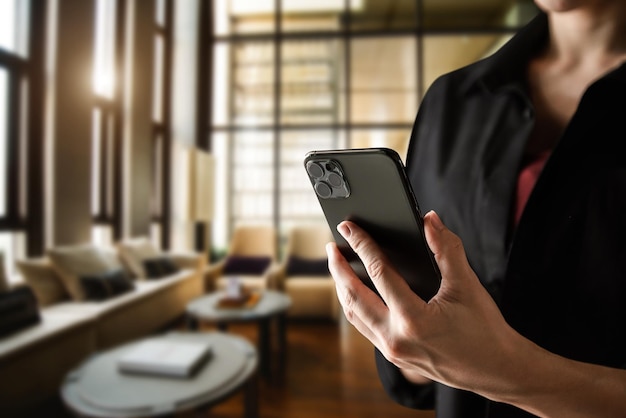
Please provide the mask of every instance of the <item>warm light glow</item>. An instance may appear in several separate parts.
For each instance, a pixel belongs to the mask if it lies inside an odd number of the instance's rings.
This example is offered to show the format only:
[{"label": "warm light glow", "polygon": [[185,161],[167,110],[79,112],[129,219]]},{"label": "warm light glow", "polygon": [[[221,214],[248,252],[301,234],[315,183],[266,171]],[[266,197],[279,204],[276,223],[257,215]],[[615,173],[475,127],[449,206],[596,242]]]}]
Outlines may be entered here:
[{"label": "warm light glow", "polygon": [[0,0],[0,48],[14,54],[24,57],[28,57],[28,29],[29,25],[28,21],[30,6],[30,0]]},{"label": "warm light glow", "polygon": [[11,51],[15,51],[16,41],[16,32],[15,25],[16,21],[15,16],[15,1],[2,0],[0,3],[0,48]]},{"label": "warm light glow", "polygon": [[108,225],[94,225],[92,228],[92,244],[101,247],[112,247],[114,243],[112,226]]},{"label": "warm light glow", "polygon": [[99,95],[107,97],[112,98],[115,86],[114,76],[113,72],[106,72],[97,72],[94,74],[93,81],[94,92]]},{"label": "warm light glow", "polygon": [[102,113],[100,109],[94,109],[92,113],[92,174],[91,197],[92,215],[98,215],[100,204],[100,199],[99,186],[101,182],[100,177],[101,169],[100,164],[101,160],[100,156],[101,146],[100,144],[101,140],[100,136],[102,119]]},{"label": "warm light glow", "polygon": [[25,257],[26,240],[25,233],[21,232],[7,231],[2,231],[0,234],[0,262],[0,268],[3,269],[9,284],[16,284],[23,281],[16,267],[15,261]]},{"label": "warm light glow", "polygon": [[94,58],[93,87],[94,91],[97,95],[109,98],[113,98],[115,89],[115,1],[111,0],[97,0],[96,11],[95,57]]}]

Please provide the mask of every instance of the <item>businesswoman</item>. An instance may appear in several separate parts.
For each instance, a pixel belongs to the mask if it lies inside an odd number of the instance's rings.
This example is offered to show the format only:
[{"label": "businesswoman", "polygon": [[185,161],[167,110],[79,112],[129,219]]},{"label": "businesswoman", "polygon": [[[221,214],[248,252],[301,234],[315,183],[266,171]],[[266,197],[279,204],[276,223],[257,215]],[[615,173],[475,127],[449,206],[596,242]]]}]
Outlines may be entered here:
[{"label": "businesswoman", "polygon": [[443,277],[439,293],[427,302],[411,292],[368,235],[354,223],[344,222],[337,228],[362,259],[384,302],[358,280],[333,243],[328,245],[329,267],[336,282],[337,294],[349,321],[376,346],[376,362],[383,386],[395,401],[413,408],[436,408],[438,418],[591,417],[626,417],[626,185],[626,0],[535,0],[542,12],[493,56],[439,78],[428,91],[417,115],[407,158],[407,171],[422,209],[435,210],[425,215],[426,237]]}]

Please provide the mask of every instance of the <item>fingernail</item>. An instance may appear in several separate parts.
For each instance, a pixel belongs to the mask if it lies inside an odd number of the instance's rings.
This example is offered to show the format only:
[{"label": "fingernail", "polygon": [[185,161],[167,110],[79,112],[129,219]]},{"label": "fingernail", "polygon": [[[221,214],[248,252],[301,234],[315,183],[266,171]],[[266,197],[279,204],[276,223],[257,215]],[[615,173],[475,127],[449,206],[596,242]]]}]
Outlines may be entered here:
[{"label": "fingernail", "polygon": [[436,229],[440,231],[444,230],[445,227],[437,213],[434,211],[430,211],[429,214],[429,218],[431,222],[431,223],[435,228]]},{"label": "fingernail", "polygon": [[349,238],[351,234],[351,231],[347,224],[344,221],[337,226],[337,229],[344,238]]},{"label": "fingernail", "polygon": [[328,260],[329,259],[332,257],[333,252],[332,243],[331,244],[330,242],[326,244],[325,248]]}]

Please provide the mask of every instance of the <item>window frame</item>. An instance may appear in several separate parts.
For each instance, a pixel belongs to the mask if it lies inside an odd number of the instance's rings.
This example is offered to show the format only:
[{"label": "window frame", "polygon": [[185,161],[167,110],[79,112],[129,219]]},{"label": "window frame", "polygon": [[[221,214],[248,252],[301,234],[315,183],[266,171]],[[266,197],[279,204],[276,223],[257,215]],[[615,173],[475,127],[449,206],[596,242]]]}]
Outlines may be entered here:
[{"label": "window frame", "polygon": [[16,40],[19,46],[15,52],[0,48],[0,66],[8,73],[7,140],[6,168],[6,182],[5,195],[0,197],[6,201],[6,210],[4,215],[0,217],[0,232],[9,234],[12,242],[12,258],[4,258],[6,270],[9,274],[9,283],[14,280],[14,263],[16,259],[26,256],[40,256],[44,250],[44,172],[44,124],[45,38],[48,24],[47,19],[48,6],[46,0],[32,0],[20,4],[21,9],[15,17],[25,30],[20,34],[25,38]]},{"label": "window frame", "polygon": [[[389,132],[404,130],[410,132],[413,126],[413,121],[401,122],[363,122],[355,123],[352,119],[351,45],[353,40],[379,38],[403,38],[408,36],[416,38],[416,108],[418,109],[425,92],[424,59],[424,40],[428,35],[515,34],[522,25],[514,26],[493,26],[478,28],[474,25],[440,28],[427,27],[424,12],[424,0],[415,0],[415,23],[412,27],[360,29],[353,28],[352,21],[351,0],[344,0],[342,16],[342,26],[336,30],[303,31],[283,30],[283,4],[285,0],[274,0],[273,20],[274,28],[272,32],[214,34],[206,37],[209,41],[203,53],[213,59],[213,55],[218,45],[228,45],[230,49],[230,62],[228,71],[233,74],[233,51],[238,44],[266,41],[272,43],[274,50],[273,64],[274,68],[274,81],[273,102],[274,112],[272,122],[256,126],[248,126],[236,123],[233,118],[232,105],[227,124],[212,124],[210,113],[202,131],[206,138],[211,138],[215,135],[227,135],[229,144],[233,142],[233,135],[246,131],[270,132],[274,137],[273,153],[274,187],[273,226],[281,233],[283,219],[281,215],[281,171],[282,133],[290,131],[335,131],[347,138],[347,147],[351,147],[353,131],[381,131]],[[288,124],[281,121],[282,50],[286,42],[308,39],[315,40],[326,40],[337,39],[343,41],[344,61],[345,104],[342,110],[345,115],[342,121],[325,124]],[[234,204],[232,179],[234,171],[232,145],[230,145],[229,159],[231,163],[228,168],[230,205]],[[233,211],[229,210],[228,231],[230,237],[234,228]],[[211,89],[201,89],[202,94],[212,94]],[[211,85],[214,83],[212,68],[209,72]],[[217,2],[213,2],[217,12]]]},{"label": "window frame", "polygon": [[[122,236],[122,201],[123,197],[122,184],[123,151],[122,138],[123,113],[122,108],[122,97],[125,86],[123,77],[125,46],[127,0],[114,0],[115,6],[114,21],[113,25],[114,31],[114,71],[117,76],[111,97],[100,95],[93,88],[93,110],[100,112],[100,122],[98,149],[91,154],[99,157],[97,179],[91,181],[98,194],[97,205],[92,208],[92,220],[94,228],[110,227],[112,231],[111,238],[118,241]],[[96,47],[95,40],[94,45],[94,61],[95,59]],[[97,22],[97,15],[93,22]]]},{"label": "window frame", "polygon": [[[171,175],[171,133],[171,114],[170,110],[172,73],[172,60],[174,9],[173,0],[161,0],[164,4],[164,21],[160,25],[155,12],[154,24],[154,39],[160,36],[163,41],[162,46],[162,71],[162,83],[160,87],[161,95],[161,107],[160,111],[161,121],[152,120],[153,128],[152,151],[153,171],[151,189],[153,194],[151,199],[159,199],[151,206],[151,223],[158,226],[160,230],[160,244],[162,249],[169,249],[170,245],[171,188],[169,180]],[[159,7],[155,1],[155,11]]]},{"label": "window frame", "polygon": [[7,126],[6,181],[6,193],[4,197],[6,204],[6,210],[4,215],[0,215],[0,230],[24,230],[26,221],[26,216],[21,207],[22,198],[25,189],[24,184],[23,153],[26,137],[25,132],[21,132],[21,128],[29,128],[20,125],[23,118],[29,116],[21,114],[23,110],[29,111],[22,106],[25,99],[28,105],[29,99],[24,95],[21,87],[23,83],[30,81],[30,66],[28,60],[16,54],[12,54],[4,50],[0,50],[0,67],[7,72],[8,80]]}]

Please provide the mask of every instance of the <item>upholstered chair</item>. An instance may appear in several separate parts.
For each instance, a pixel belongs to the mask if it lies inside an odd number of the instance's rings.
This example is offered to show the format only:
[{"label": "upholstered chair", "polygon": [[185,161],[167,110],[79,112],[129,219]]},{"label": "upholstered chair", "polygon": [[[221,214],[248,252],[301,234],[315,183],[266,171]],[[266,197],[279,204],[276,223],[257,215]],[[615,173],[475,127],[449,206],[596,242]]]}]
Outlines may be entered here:
[{"label": "upholstered chair", "polygon": [[235,228],[226,256],[221,260],[210,267],[206,279],[206,290],[224,289],[229,279],[236,277],[242,285],[250,289],[265,289],[270,287],[268,276],[270,270],[275,268],[277,259],[276,250],[276,231],[272,226],[250,225],[242,225]]},{"label": "upholstered chair", "polygon": [[272,271],[270,278],[274,287],[287,293],[292,299],[292,303],[288,313],[288,317],[307,318],[323,318],[335,320],[339,318],[340,309],[336,294],[334,282],[328,270],[328,266],[325,245],[333,239],[327,224],[318,225],[310,225],[296,226],[289,230],[286,251],[278,268]]}]

